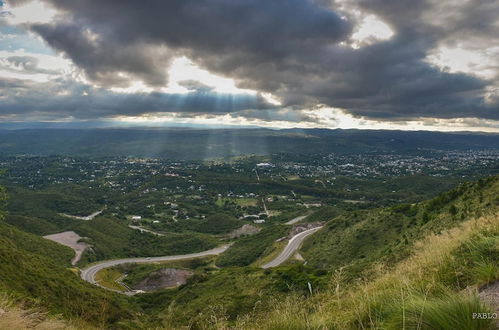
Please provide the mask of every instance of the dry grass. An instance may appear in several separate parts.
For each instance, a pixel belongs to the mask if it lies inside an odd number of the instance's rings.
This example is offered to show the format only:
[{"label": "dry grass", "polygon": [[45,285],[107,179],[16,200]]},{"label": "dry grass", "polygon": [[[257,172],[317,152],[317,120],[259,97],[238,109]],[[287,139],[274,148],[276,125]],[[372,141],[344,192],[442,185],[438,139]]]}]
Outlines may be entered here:
[{"label": "dry grass", "polygon": [[76,330],[86,330],[95,329],[95,328],[76,322],[67,321],[54,317],[49,317],[46,313],[33,309],[21,307],[6,295],[0,294],[0,329],[10,329],[21,330],[26,329],[49,330],[57,330],[61,329]]},{"label": "dry grass", "polygon": [[[448,322],[448,329],[456,328],[452,322],[461,322],[468,330],[471,323],[476,329],[492,329],[490,322],[480,323],[473,320],[469,324],[469,315],[459,316],[463,310],[489,311],[490,309],[477,300],[477,287],[489,281],[498,280],[499,264],[497,260],[485,261],[478,253],[471,273],[475,275],[473,285],[464,290],[456,288],[458,283],[449,282],[449,278],[458,281],[463,265],[456,262],[455,253],[464,246],[471,250],[485,239],[491,239],[499,250],[499,214],[468,221],[457,227],[438,235],[431,235],[417,244],[413,255],[387,271],[383,265],[377,265],[376,280],[356,283],[344,283],[341,269],[333,276],[330,290],[316,295],[308,300],[298,296],[289,297],[286,301],[276,302],[274,311],[256,316],[251,321],[241,320],[236,327],[247,329],[394,329],[430,328],[425,323],[438,322]],[[422,308],[416,316],[414,311]]]}]

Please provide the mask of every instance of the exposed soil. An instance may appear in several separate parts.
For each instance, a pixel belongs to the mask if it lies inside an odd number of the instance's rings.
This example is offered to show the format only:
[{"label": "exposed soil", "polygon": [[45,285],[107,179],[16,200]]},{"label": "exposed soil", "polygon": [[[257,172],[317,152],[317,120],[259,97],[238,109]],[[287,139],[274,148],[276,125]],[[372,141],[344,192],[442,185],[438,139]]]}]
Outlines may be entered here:
[{"label": "exposed soil", "polygon": [[72,265],[76,265],[76,264],[80,259],[83,253],[86,249],[92,247],[88,244],[83,242],[78,242],[83,238],[73,231],[60,232],[62,233],[43,236],[45,238],[63,245],[67,246],[71,248],[75,251],[75,257],[71,260]]},{"label": "exposed soil", "polygon": [[481,288],[479,294],[480,298],[486,303],[492,307],[495,311],[499,313],[499,281],[495,281],[497,282],[492,283]]},{"label": "exposed soil", "polygon": [[295,224],[288,234],[288,238],[290,238],[306,230],[321,226],[324,223],[319,222],[316,222],[312,223],[305,223]]},{"label": "exposed soil", "polygon": [[63,213],[60,213],[60,215],[71,218],[85,221],[89,221],[93,219],[97,216],[101,214],[104,210],[103,208],[102,210],[95,212],[87,216],[79,216],[71,215]]},{"label": "exposed soil", "polygon": [[305,261],[305,260],[302,255],[298,252],[296,254],[295,252],[294,258],[299,261]]},{"label": "exposed soil", "polygon": [[194,274],[192,271],[181,269],[169,268],[165,268],[156,271],[152,273],[145,279],[140,282],[133,287],[135,290],[152,291],[164,288],[169,288],[178,286],[186,283],[187,279]]},{"label": "exposed soil", "polygon": [[229,233],[228,236],[230,238],[236,238],[247,235],[252,235],[258,233],[261,229],[261,228],[254,226],[250,224],[246,224],[241,227]]}]

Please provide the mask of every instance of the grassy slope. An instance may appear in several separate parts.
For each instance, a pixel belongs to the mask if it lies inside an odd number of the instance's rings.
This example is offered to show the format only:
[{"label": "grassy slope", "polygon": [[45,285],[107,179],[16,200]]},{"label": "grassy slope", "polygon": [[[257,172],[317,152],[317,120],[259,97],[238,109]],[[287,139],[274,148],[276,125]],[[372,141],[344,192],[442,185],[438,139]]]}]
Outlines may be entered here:
[{"label": "grassy slope", "polygon": [[305,222],[317,222],[328,221],[338,216],[343,213],[344,213],[344,211],[335,207],[331,206],[325,206],[327,207],[323,207],[309,215],[302,221]]},{"label": "grassy slope", "polygon": [[[218,243],[216,239],[201,233],[173,234],[163,237],[141,233],[128,227],[123,221],[118,221],[112,218],[99,217],[91,221],[74,220],[60,215],[57,212],[66,212],[70,214],[77,214],[82,213],[87,215],[101,208],[92,198],[89,191],[77,186],[70,186],[74,191],[63,186],[58,186],[39,191],[33,191],[17,187],[8,187],[9,198],[7,202],[7,213],[4,218],[6,222],[24,231],[39,235],[45,235],[68,230],[73,230],[86,239],[93,247],[93,251],[84,253],[81,264],[103,259],[138,256],[154,256],[197,252],[215,247]],[[235,221],[240,225],[237,219],[228,219]],[[75,211],[80,209],[84,212]]]},{"label": "grassy slope", "polygon": [[50,234],[59,232],[60,231],[58,226],[50,222],[40,218],[9,214],[5,216],[5,222],[22,230],[31,233],[42,236]]},{"label": "grassy slope", "polygon": [[238,318],[255,310],[268,309],[264,306],[273,293],[271,279],[261,269],[249,268],[230,268],[221,270],[209,275],[195,275],[188,280],[188,284],[175,289],[166,290],[138,296],[139,302],[146,312],[152,315],[156,315],[160,321],[165,327],[175,329],[189,325],[194,329],[219,328],[219,322],[232,322]]},{"label": "grassy slope", "polygon": [[0,223],[0,291],[13,295],[18,301],[28,301],[32,304],[42,306],[54,314],[60,314],[68,318],[77,318],[95,324],[106,324],[110,325],[134,318],[134,309],[123,297],[107,292],[80,280],[76,274],[67,268],[73,252],[69,249],[34,235],[22,232],[8,224]]},{"label": "grassy slope", "polygon": [[229,215],[220,213],[210,216],[205,220],[201,222],[197,225],[196,231],[204,233],[213,234],[218,234],[230,232],[230,231],[240,227],[245,223]]},{"label": "grassy slope", "polygon": [[38,255],[40,255],[61,266],[70,266],[70,260],[73,258],[74,254],[73,250],[69,248],[48,240],[36,236],[28,233],[23,232],[12,226],[0,222],[0,240],[5,251],[8,249],[16,249],[20,252],[23,251]]},{"label": "grassy slope", "polygon": [[47,329],[54,330],[97,329],[83,322],[74,320],[71,322],[52,316],[48,316],[41,311],[28,306],[21,306],[9,297],[0,295],[0,310],[2,310],[2,314],[0,316],[0,329]]},{"label": "grassy slope", "polygon": [[[431,329],[494,329],[491,321],[478,321],[471,319],[472,312],[487,312],[491,309],[477,298],[476,287],[499,279],[499,231],[497,210],[499,205],[497,197],[498,185],[497,178],[472,183],[423,204],[426,212],[436,220],[421,223],[420,235],[426,237],[409,243],[402,242],[404,247],[403,252],[384,250],[384,256],[374,249],[373,255],[384,257],[369,263],[352,251],[351,257],[343,260],[358,261],[353,272],[349,267],[332,271],[327,277],[330,285],[323,285],[324,278],[320,272],[300,271],[300,266],[287,266],[263,272],[254,270],[258,277],[245,277],[232,273],[238,269],[229,268],[203,282],[203,286],[197,285],[186,287],[183,301],[176,293],[169,297],[173,303],[168,311],[183,314],[186,320],[193,315],[196,307],[203,315],[196,317],[218,328],[231,327],[246,329],[352,329],[367,328],[390,329],[412,328]],[[261,308],[248,309],[235,320],[231,308],[234,303],[232,296],[244,289],[227,285],[226,295],[231,297],[229,306],[223,304],[224,300],[211,291],[224,290],[225,276],[230,273],[231,277],[251,283],[250,287],[267,292],[260,299]],[[197,307],[212,295],[210,304],[223,307],[210,309]],[[315,293],[310,297],[306,289],[299,291],[296,287],[306,288],[306,282],[311,282]],[[465,220],[461,220],[460,211],[450,210],[450,200],[456,208],[461,207],[465,214]],[[411,212],[406,206],[383,211]],[[286,296],[276,294],[280,287],[290,288]],[[358,277],[369,268],[368,277],[352,281],[353,276]],[[165,324],[177,326],[179,321],[168,318]],[[377,219],[383,222],[385,212]],[[358,241],[359,246],[363,238],[359,236]],[[218,280],[224,283],[217,287]],[[293,282],[288,281],[293,276]]]},{"label": "grassy slope", "polygon": [[81,237],[88,237],[87,242],[94,246],[94,253],[84,253],[83,262],[122,257],[149,256],[157,256],[189,253],[203,251],[214,247],[218,244],[217,240],[206,235],[196,233],[188,234],[171,234],[161,237],[131,229],[119,221],[112,219],[103,217],[99,217],[90,221],[81,222],[73,228]]},{"label": "grassy slope", "polygon": [[[219,328],[235,322],[238,328],[280,329],[301,329],[327,327],[332,329],[367,328],[399,329],[403,326],[414,328],[418,326],[454,329],[491,329],[490,323],[470,320],[470,311],[488,311],[476,298],[473,291],[466,293],[463,289],[499,279],[499,231],[497,214],[492,215],[499,205],[498,177],[463,186],[426,203],[372,211],[372,221],[368,222],[358,213],[351,218],[339,217],[345,220],[357,219],[351,229],[353,234],[339,226],[333,226],[350,256],[334,255],[342,258],[339,262],[321,259],[321,264],[334,268],[348,263],[360,269],[371,268],[369,280],[352,282],[347,269],[335,271],[331,279],[331,289],[320,289],[314,296],[307,298],[297,293],[289,295],[287,299],[275,299],[269,296],[278,285],[272,280],[280,276],[279,270],[268,272],[247,268],[230,268],[216,272],[215,276],[193,278],[187,286],[137,298],[147,312],[162,319],[165,325],[174,326],[189,324],[200,327],[214,326]],[[0,251],[14,252],[21,251],[21,255],[13,257],[20,260],[34,254],[34,259],[27,261],[29,270],[21,269],[22,273],[41,271],[36,277],[49,278],[55,274],[44,274],[63,267],[45,256],[44,263],[52,266],[51,270],[39,266],[41,257],[16,245],[16,241],[0,245]],[[113,311],[122,312],[127,308],[117,304],[93,318],[111,324],[117,320],[109,316]],[[61,283],[60,278],[45,282],[50,286],[46,290],[61,294],[54,283]],[[377,230],[383,233],[383,238],[364,240],[369,232]],[[372,248],[356,252],[352,247],[360,247],[362,242],[372,243]],[[84,316],[101,306],[96,302],[93,306],[84,305]],[[80,292],[71,285],[66,278],[63,287],[70,285],[66,292]],[[41,300],[57,312],[57,305]],[[7,260],[8,265],[14,261],[0,255],[1,260]],[[449,231],[444,230],[460,224],[464,225]],[[419,244],[419,237],[430,235]],[[385,240],[394,245],[384,248]],[[482,213],[486,215],[478,220],[466,220],[477,218]],[[381,267],[372,267],[375,260]],[[82,301],[74,300],[75,307]],[[444,232],[437,236],[430,233]],[[87,285],[87,290],[96,289]],[[289,278],[289,271],[283,276]],[[402,258],[411,255],[407,260]]]},{"label": "grassy slope", "polygon": [[123,282],[131,287],[148,278],[150,274],[160,269],[167,268],[189,269],[196,271],[196,273],[200,274],[214,269],[211,265],[214,257],[210,257],[189,259],[159,263],[147,264],[125,264],[112,268],[122,273],[126,273],[127,275]]},{"label": "grassy slope", "polygon": [[321,328],[340,329],[417,329],[491,330],[496,328],[492,320],[473,320],[471,314],[477,312],[490,313],[493,309],[477,298],[477,288],[488,283],[499,280],[499,212],[476,219],[469,220],[457,227],[439,235],[431,235],[416,244],[412,256],[400,262],[388,270],[380,265],[373,280],[351,282],[344,278],[342,271],[338,271],[331,279],[331,289],[320,292],[309,299],[296,295],[277,302],[271,311],[254,315],[250,325],[240,321],[237,328],[254,329],[317,329]]},{"label": "grassy slope", "polygon": [[394,262],[408,255],[411,251],[414,242],[429,234],[453,227],[465,220],[478,216],[487,211],[492,211],[499,208],[499,176],[470,183],[466,183],[429,201],[413,204],[400,205],[390,208],[351,212],[339,216],[330,221],[324,229],[307,239],[302,249],[302,254],[311,265],[327,268],[336,268],[348,265],[353,270],[362,270],[368,265],[383,259],[387,261]]},{"label": "grassy slope", "polygon": [[257,234],[238,239],[228,250],[221,254],[216,262],[217,266],[225,267],[228,266],[246,266],[268,253],[272,252],[272,246],[275,240],[281,237],[286,236],[289,229],[289,227],[282,225],[275,225],[266,227]]},{"label": "grassy slope", "polygon": [[103,208],[102,204],[97,203],[96,199],[101,193],[92,190],[88,188],[73,184],[61,184],[39,190],[32,190],[24,188],[20,186],[10,185],[7,188],[8,198],[7,210],[24,214],[33,214],[42,217],[46,217],[46,215],[51,215],[55,212],[86,216]]},{"label": "grassy slope", "polygon": [[80,213],[87,215],[99,210],[103,206],[98,205],[90,199],[85,197],[88,193],[79,195],[81,189],[74,189],[74,191],[66,191],[74,186],[66,187],[59,186],[56,188],[47,189],[40,191],[34,191],[16,186],[9,186],[7,190],[8,196],[6,210],[6,221],[22,230],[40,235],[46,235],[68,230],[79,221],[62,216],[57,213],[64,213],[76,215]]}]

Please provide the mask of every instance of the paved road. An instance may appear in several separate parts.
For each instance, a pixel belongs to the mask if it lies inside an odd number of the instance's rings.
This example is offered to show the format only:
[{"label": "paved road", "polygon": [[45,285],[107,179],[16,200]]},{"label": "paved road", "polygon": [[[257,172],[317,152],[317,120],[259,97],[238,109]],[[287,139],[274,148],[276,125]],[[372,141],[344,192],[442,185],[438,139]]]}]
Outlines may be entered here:
[{"label": "paved road", "polygon": [[188,259],[220,254],[226,250],[227,250],[230,245],[226,245],[198,253],[187,254],[183,255],[166,256],[158,257],[148,257],[132,258],[120,259],[105,261],[92,265],[86,268],[81,271],[81,278],[86,281],[90,283],[95,285],[99,285],[95,280],[95,276],[99,271],[103,269],[108,268],[122,264],[131,263],[148,263],[166,261],[173,261],[177,260]]},{"label": "paved road", "polygon": [[294,218],[284,224],[288,225],[291,225],[301,221],[302,220],[309,216],[309,214],[301,216],[299,216],[295,218]]},{"label": "paved road", "polygon": [[306,230],[292,237],[289,241],[287,245],[281,253],[273,260],[265,264],[261,267],[265,269],[274,267],[278,266],[284,262],[291,257],[294,253],[300,246],[304,239],[318,230],[323,227],[321,226]]}]

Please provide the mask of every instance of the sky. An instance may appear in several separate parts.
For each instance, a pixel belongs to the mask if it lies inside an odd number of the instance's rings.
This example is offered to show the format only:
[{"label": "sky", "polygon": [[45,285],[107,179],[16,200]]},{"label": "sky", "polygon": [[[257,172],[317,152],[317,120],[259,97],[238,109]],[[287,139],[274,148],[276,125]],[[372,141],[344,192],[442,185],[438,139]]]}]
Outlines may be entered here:
[{"label": "sky", "polygon": [[278,128],[345,128],[499,132],[499,2],[494,0],[168,0],[129,1],[125,0],[0,0],[0,122],[21,124],[47,122],[77,125],[142,126],[256,126]]}]

